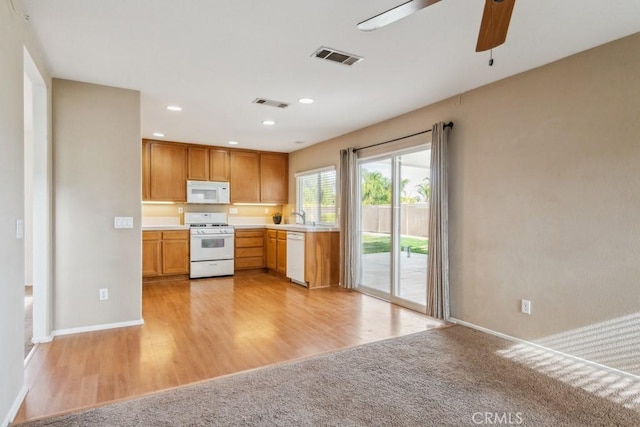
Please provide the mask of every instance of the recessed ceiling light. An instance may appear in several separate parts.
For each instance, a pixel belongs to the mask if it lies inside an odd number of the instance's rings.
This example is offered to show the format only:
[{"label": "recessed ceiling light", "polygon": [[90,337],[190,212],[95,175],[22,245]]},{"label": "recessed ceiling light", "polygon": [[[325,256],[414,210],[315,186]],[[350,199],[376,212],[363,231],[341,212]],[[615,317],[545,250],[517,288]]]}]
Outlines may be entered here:
[{"label": "recessed ceiling light", "polygon": [[298,144],[304,144],[304,141],[296,141],[293,143]]},{"label": "recessed ceiling light", "polygon": [[182,111],[182,108],[179,106],[174,105],[170,105],[166,107],[166,108],[171,111]]},{"label": "recessed ceiling light", "polygon": [[267,126],[271,126],[275,125],[275,121],[271,120],[266,120],[262,121],[262,124]]},{"label": "recessed ceiling light", "polygon": [[158,137],[163,137],[166,135],[163,133],[159,132],[155,132],[154,131],[153,136]]},{"label": "recessed ceiling light", "polygon": [[310,98],[301,98],[297,101],[300,103],[305,104],[310,104],[314,102],[314,100]]},{"label": "recessed ceiling light", "polygon": [[240,144],[236,141],[229,141],[228,144],[231,145],[237,145]]}]

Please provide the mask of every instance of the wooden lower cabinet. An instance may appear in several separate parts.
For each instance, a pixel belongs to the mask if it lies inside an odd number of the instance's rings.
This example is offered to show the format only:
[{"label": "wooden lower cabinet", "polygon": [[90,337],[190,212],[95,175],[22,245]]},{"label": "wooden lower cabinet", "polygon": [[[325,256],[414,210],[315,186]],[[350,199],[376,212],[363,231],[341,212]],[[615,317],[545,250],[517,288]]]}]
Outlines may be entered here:
[{"label": "wooden lower cabinet", "polygon": [[305,233],[305,280],[308,284],[308,289],[331,286],[339,284],[339,271],[340,267],[339,256],[339,232],[312,232],[310,233]]},{"label": "wooden lower cabinet", "polygon": [[281,274],[286,275],[287,263],[287,231],[277,231],[277,252],[276,271]]},{"label": "wooden lower cabinet", "polygon": [[143,278],[147,278],[180,275],[188,275],[190,266],[189,249],[189,230],[172,230],[170,231],[143,231],[143,253],[142,272]]},{"label": "wooden lower cabinet", "polygon": [[154,277],[162,275],[162,232],[143,231],[142,248],[142,273],[143,277]]},{"label": "wooden lower cabinet", "polygon": [[268,229],[266,232],[265,244],[266,248],[266,268],[271,271],[276,271],[277,267],[277,231]]},{"label": "wooden lower cabinet", "polygon": [[236,271],[256,269],[265,269],[265,234],[264,229],[245,229],[235,231],[235,261],[234,263]]},{"label": "wooden lower cabinet", "polygon": [[286,275],[287,259],[286,261],[287,241],[287,231],[273,230],[268,229],[266,232],[266,266],[268,270],[276,272],[283,275]]},{"label": "wooden lower cabinet", "polygon": [[181,231],[164,231],[162,243],[162,269],[163,275],[184,274],[188,274],[190,266],[189,241],[189,230]]}]

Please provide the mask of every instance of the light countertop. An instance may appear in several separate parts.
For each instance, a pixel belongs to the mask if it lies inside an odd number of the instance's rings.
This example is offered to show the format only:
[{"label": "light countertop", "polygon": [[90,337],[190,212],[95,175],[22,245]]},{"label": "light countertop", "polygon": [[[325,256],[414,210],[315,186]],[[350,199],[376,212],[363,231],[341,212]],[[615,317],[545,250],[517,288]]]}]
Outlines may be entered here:
[{"label": "light countertop", "polygon": [[186,230],[190,229],[188,225],[143,225],[142,228],[143,231],[160,231],[181,230]]},{"label": "light countertop", "polygon": [[334,226],[319,226],[296,224],[243,224],[241,225],[234,225],[234,229],[263,229],[261,228],[280,230],[286,231],[305,232],[338,232],[340,227]]}]

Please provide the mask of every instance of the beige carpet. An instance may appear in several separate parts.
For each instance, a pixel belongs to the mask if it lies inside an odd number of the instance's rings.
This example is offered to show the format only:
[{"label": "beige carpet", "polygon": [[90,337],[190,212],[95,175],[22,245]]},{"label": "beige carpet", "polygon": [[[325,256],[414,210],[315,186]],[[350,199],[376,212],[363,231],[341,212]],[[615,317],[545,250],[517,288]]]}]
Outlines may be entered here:
[{"label": "beige carpet", "polygon": [[257,426],[463,426],[507,424],[529,426],[640,426],[640,412],[627,408],[639,406],[638,396],[629,395],[627,387],[612,387],[608,400],[539,373],[502,356],[500,352],[514,344],[464,327],[456,326],[373,343],[326,355],[208,381],[78,413],[26,424],[32,426],[226,426],[232,425]]}]

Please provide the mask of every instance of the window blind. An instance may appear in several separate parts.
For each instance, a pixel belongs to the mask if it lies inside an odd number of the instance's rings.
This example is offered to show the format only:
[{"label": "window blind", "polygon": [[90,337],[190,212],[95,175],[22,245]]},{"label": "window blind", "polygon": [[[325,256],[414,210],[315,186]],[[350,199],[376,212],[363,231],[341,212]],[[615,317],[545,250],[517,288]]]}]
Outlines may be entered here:
[{"label": "window blind", "polygon": [[306,223],[311,223],[329,225],[334,225],[336,221],[336,169],[325,169],[315,172],[297,174],[297,211],[305,210],[306,215]]}]

